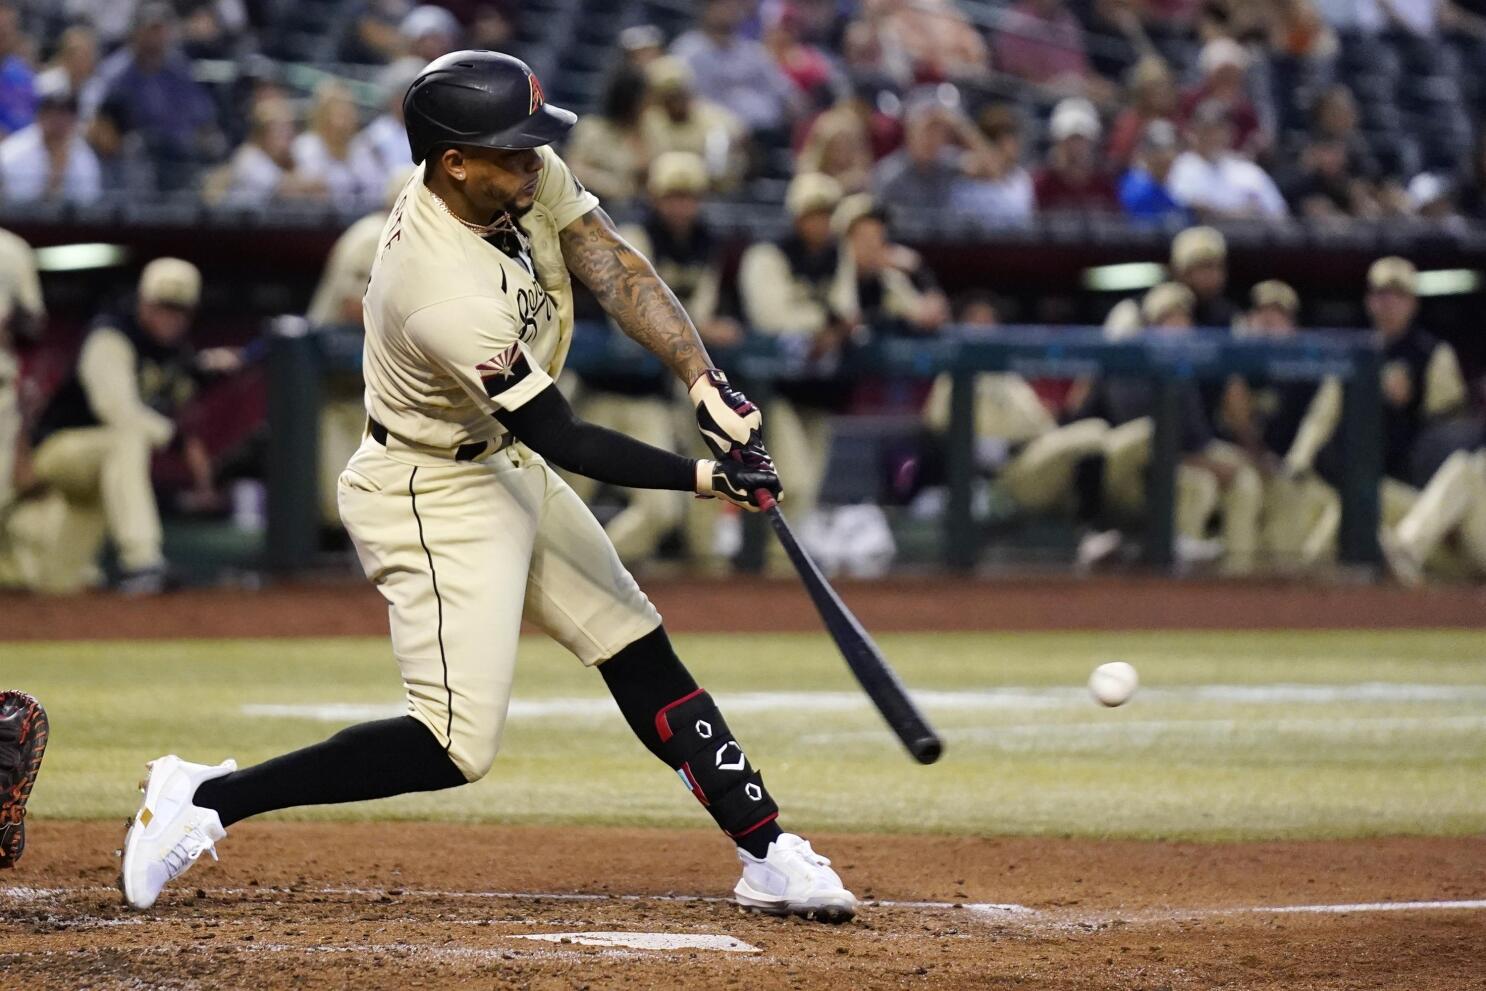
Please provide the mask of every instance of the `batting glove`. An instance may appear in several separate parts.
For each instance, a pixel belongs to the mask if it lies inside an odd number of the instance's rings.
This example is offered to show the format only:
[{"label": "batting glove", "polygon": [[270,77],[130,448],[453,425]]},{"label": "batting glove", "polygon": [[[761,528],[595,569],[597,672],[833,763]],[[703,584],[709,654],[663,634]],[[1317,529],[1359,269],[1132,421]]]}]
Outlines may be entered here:
[{"label": "batting glove", "polygon": [[774,467],[761,438],[761,414],[758,408],[730,383],[720,370],[710,369],[698,378],[690,388],[689,393],[702,437],[717,459],[741,461],[753,469],[773,472]]},{"label": "batting glove", "polygon": [[726,460],[719,461],[701,460],[697,462],[697,495],[706,498],[722,498],[750,512],[757,512],[765,508],[760,498],[761,493],[766,492],[776,502],[782,499],[782,487],[778,476],[771,468],[763,469],[750,467],[740,461]]}]

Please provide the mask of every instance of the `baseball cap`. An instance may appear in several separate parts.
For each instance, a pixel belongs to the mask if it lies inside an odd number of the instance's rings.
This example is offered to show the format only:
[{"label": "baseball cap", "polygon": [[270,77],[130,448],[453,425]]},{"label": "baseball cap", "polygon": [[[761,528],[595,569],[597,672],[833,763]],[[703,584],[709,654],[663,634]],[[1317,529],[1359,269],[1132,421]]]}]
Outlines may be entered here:
[{"label": "baseball cap", "polygon": [[1406,190],[1408,198],[1416,209],[1421,209],[1443,199],[1448,199],[1452,191],[1449,182],[1437,174],[1425,172],[1414,177],[1409,183]]},{"label": "baseball cap", "polygon": [[1276,307],[1285,311],[1293,316],[1299,309],[1298,293],[1287,283],[1280,280],[1267,280],[1256,285],[1251,292],[1251,303],[1253,308]]},{"label": "baseball cap", "polygon": [[1174,270],[1181,272],[1200,264],[1212,262],[1223,263],[1226,259],[1226,241],[1221,232],[1209,226],[1198,226],[1181,231],[1172,241],[1171,256],[1171,265]]},{"label": "baseball cap", "polygon": [[200,300],[201,275],[197,267],[189,262],[178,258],[165,257],[155,259],[146,265],[141,274],[138,292],[140,299],[147,302],[193,309]]},{"label": "baseball cap", "polygon": [[833,211],[843,196],[840,184],[831,176],[821,173],[801,173],[791,180],[786,193],[785,203],[790,216],[796,218],[817,210]]},{"label": "baseball cap", "polygon": [[1225,37],[1218,37],[1204,45],[1198,59],[1198,66],[1202,76],[1209,76],[1219,69],[1229,67],[1246,70],[1249,63],[1249,57],[1243,46],[1233,39]]},{"label": "baseball cap", "polygon": [[664,46],[664,35],[660,28],[651,24],[640,24],[623,29],[618,36],[618,44],[621,49],[628,52],[650,48],[658,48]]},{"label": "baseball cap", "polygon": [[1183,310],[1190,314],[1195,307],[1195,298],[1190,289],[1180,283],[1168,282],[1158,285],[1150,290],[1142,300],[1141,309],[1141,316],[1147,324],[1156,324],[1168,317],[1173,311]]},{"label": "baseball cap", "polygon": [[1370,291],[1394,290],[1410,295],[1415,295],[1417,291],[1417,269],[1411,262],[1399,256],[1390,256],[1378,260],[1370,267],[1367,277],[1367,286]]},{"label": "baseball cap", "polygon": [[679,90],[690,90],[693,83],[693,74],[689,66],[682,60],[673,56],[664,56],[654,60],[645,69],[646,80],[651,88],[658,91]]},{"label": "baseball cap", "polygon": [[399,34],[408,39],[415,40],[431,35],[444,35],[456,38],[460,32],[459,21],[447,10],[438,6],[425,4],[415,7],[403,18],[398,27]]},{"label": "baseball cap", "polygon": [[859,220],[868,217],[884,218],[883,211],[879,210],[873,196],[869,193],[862,192],[843,197],[832,213],[832,230],[839,237],[844,237]]},{"label": "baseball cap", "polygon": [[1061,141],[1071,136],[1078,135],[1097,141],[1102,131],[1098,113],[1091,101],[1080,97],[1069,97],[1059,102],[1052,113],[1049,129],[1051,137],[1054,141]]},{"label": "baseball cap", "polygon": [[699,195],[708,189],[707,171],[703,159],[695,153],[682,151],[669,151],[660,155],[651,163],[647,183],[647,190],[653,196],[658,197],[677,193]]}]

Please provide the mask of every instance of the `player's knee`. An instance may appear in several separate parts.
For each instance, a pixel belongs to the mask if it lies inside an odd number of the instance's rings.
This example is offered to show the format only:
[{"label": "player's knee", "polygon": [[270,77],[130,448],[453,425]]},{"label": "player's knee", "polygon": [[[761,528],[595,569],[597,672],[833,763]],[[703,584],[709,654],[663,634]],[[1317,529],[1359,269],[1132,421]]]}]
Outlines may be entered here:
[{"label": "player's knee", "polygon": [[108,435],[107,452],[105,456],[108,460],[138,462],[148,462],[151,456],[152,448],[149,438],[143,431],[128,427],[110,427]]},{"label": "player's knee", "polygon": [[488,774],[493,766],[500,747],[500,739],[493,735],[487,736],[457,735],[451,739],[448,751],[450,759],[464,776],[467,782],[472,783],[481,779]]}]

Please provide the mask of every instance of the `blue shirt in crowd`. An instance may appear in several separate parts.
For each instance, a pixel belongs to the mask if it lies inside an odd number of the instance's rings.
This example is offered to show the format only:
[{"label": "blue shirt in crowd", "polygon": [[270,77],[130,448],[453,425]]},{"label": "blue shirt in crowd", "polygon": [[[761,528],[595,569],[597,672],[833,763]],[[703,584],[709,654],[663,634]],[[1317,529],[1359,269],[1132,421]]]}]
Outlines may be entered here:
[{"label": "blue shirt in crowd", "polygon": [[0,62],[0,130],[6,133],[14,133],[31,124],[35,118],[36,99],[34,85],[34,73],[25,60],[16,55],[11,55]]},{"label": "blue shirt in crowd", "polygon": [[1190,212],[1172,197],[1169,191],[1148,172],[1140,168],[1131,168],[1120,181],[1119,196],[1124,210],[1133,220],[1160,223],[1173,220],[1182,223],[1190,222]]}]

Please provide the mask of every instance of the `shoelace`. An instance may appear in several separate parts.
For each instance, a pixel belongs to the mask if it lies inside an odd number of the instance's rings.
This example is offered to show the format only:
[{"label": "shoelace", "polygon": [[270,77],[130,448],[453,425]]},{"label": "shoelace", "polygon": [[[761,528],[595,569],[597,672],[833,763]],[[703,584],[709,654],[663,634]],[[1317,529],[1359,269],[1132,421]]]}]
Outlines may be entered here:
[{"label": "shoelace", "polygon": [[805,859],[809,862],[817,866],[828,866],[832,863],[828,858],[815,852],[808,841],[804,841],[799,845],[794,848]]},{"label": "shoelace", "polygon": [[169,878],[176,877],[205,852],[209,852],[214,860],[219,859],[215,851],[214,842],[206,838],[193,825],[186,833],[166,854],[163,859]]}]

